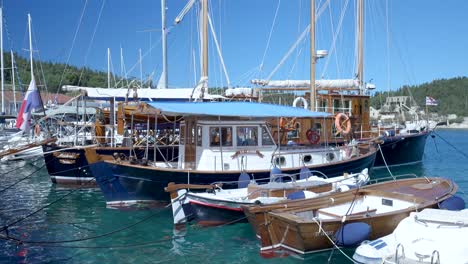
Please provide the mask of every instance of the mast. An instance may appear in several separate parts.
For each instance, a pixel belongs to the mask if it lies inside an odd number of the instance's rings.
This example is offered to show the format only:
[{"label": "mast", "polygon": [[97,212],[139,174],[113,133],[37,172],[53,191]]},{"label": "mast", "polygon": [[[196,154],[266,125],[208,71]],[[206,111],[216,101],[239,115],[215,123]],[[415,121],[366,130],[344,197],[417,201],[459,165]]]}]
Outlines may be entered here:
[{"label": "mast", "polygon": [[[203,34],[202,43],[202,56],[203,54],[202,63],[202,79],[207,78],[208,76],[208,0],[201,0],[202,7],[202,12],[201,17],[202,21],[201,28]],[[203,97],[205,91],[205,87],[203,85],[202,87],[202,91],[201,92]]]},{"label": "mast", "polygon": [[310,54],[311,58],[310,73],[310,103],[311,111],[315,111],[316,107],[316,95],[315,74],[316,63],[315,46],[315,0],[311,0],[310,3]]},{"label": "mast", "polygon": [[143,80],[142,65],[142,58],[141,47],[139,50],[139,62],[140,66],[139,64],[140,68],[140,88],[143,88]]},{"label": "mast", "polygon": [[110,74],[110,48],[108,48],[107,51],[107,57],[108,61],[107,59],[108,69],[107,69],[108,71],[108,88],[110,88],[111,75]]},{"label": "mast", "polygon": [[[32,31],[31,27],[32,21],[31,16],[28,12],[28,21],[29,41],[29,50],[30,56],[31,76],[31,84],[34,80],[35,83],[34,75],[33,66],[33,55],[32,36]],[[41,95],[40,90],[37,88],[40,105],[42,109],[44,116],[47,116],[45,110],[45,106],[44,108],[43,101]],[[47,121],[44,123],[46,124],[47,132],[49,139],[51,136],[50,128],[49,126],[49,122]],[[35,124],[38,125],[40,124]]]},{"label": "mast", "polygon": [[[32,38],[31,21],[31,17],[29,13],[28,15],[28,20],[29,38],[29,49],[30,57],[31,75],[31,80],[35,79],[34,78],[33,65],[33,55],[32,42]],[[3,55],[3,52],[2,53]]]},{"label": "mast", "polygon": [[17,105],[16,98],[15,81],[15,69],[14,64],[15,66],[14,59],[14,55],[12,50],[10,51],[11,55],[11,59],[12,75],[12,86],[13,94],[14,106],[15,116],[17,113]]},{"label": "mast", "polygon": [[5,114],[5,110],[4,91],[4,67],[3,48],[3,9],[4,8],[0,7],[0,57],[1,85],[1,114]]},{"label": "mast", "polygon": [[358,0],[357,5],[358,3],[357,10],[358,14],[357,23],[358,24],[357,41],[358,48],[357,49],[358,55],[357,53],[358,60],[357,67],[357,78],[359,83],[360,93],[363,93],[364,83],[363,68],[364,64],[363,49],[363,43],[364,21],[364,7],[363,0]]},{"label": "mast", "polygon": [[167,65],[167,45],[166,18],[166,0],[161,0],[161,9],[162,29],[162,61],[162,67],[163,67],[162,71],[161,82],[162,86],[160,88],[166,89],[168,85],[167,84],[168,80]]}]

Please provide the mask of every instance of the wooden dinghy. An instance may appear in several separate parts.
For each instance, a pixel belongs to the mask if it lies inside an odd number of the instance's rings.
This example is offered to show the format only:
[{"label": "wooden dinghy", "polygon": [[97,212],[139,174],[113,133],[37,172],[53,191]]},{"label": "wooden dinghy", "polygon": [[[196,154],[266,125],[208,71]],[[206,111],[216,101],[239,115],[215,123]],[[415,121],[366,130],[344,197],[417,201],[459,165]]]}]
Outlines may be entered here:
[{"label": "wooden dinghy", "polygon": [[386,235],[392,232],[401,220],[408,216],[412,212],[419,211],[425,208],[435,208],[441,202],[454,195],[458,188],[456,184],[450,180],[442,178],[423,178],[397,180],[370,185],[357,189],[345,192],[332,194],[316,198],[285,202],[273,205],[256,205],[243,208],[249,220],[261,241],[261,251],[272,250],[279,248],[290,250],[302,254],[329,249],[335,246],[355,246],[364,240],[373,239]]},{"label": "wooden dinghy", "polygon": [[[203,226],[213,226],[230,223],[234,223],[246,220],[244,213],[241,207],[242,205],[263,204],[273,204],[288,199],[293,199],[310,198],[315,197],[333,192],[341,192],[367,184],[369,177],[367,168],[356,174],[346,174],[340,177],[328,178],[324,175],[316,176],[311,171],[304,167],[299,175],[289,175],[281,174],[273,175],[268,183],[264,184],[260,184],[241,174],[238,183],[239,188],[235,189],[222,189],[219,184],[205,185],[177,184],[171,183],[165,188],[166,192],[170,192],[174,224],[177,225],[190,221],[194,221]],[[294,181],[286,182],[278,182],[274,179],[288,178],[285,176],[289,176]],[[208,191],[200,192],[193,191],[196,189],[203,189]]]}]

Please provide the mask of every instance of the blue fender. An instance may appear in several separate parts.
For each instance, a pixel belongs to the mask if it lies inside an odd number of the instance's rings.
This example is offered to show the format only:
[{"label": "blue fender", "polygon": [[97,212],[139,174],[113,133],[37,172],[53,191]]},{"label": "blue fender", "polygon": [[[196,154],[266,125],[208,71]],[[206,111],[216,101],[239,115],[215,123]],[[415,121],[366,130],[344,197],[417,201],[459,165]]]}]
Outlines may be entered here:
[{"label": "blue fender", "polygon": [[305,199],[305,193],[302,191],[295,191],[297,192],[293,192],[287,195],[287,199],[290,200],[294,200]]},{"label": "blue fender", "polygon": [[452,196],[438,204],[440,209],[452,210],[452,211],[456,210],[460,210],[465,209],[465,202],[461,197],[457,196]]},{"label": "blue fender", "polygon": [[362,242],[368,239],[371,231],[371,226],[366,223],[358,222],[351,223],[345,224],[336,231],[335,236],[335,241],[338,246],[351,247],[357,246]]}]

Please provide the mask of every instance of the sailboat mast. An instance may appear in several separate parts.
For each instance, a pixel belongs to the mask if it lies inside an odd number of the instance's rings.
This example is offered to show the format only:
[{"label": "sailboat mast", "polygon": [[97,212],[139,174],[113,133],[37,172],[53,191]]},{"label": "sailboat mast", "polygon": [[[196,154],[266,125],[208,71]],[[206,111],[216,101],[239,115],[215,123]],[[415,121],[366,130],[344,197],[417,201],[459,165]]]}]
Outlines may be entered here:
[{"label": "sailboat mast", "polygon": [[140,88],[143,88],[143,79],[142,64],[142,56],[141,47],[139,50],[139,58],[140,74]]},{"label": "sailboat mast", "polygon": [[29,13],[28,16],[28,20],[29,38],[29,50],[30,56],[31,74],[31,81],[34,77],[33,66],[33,55],[32,42],[32,38],[31,21],[31,17]]},{"label": "sailboat mast", "polygon": [[[14,113],[17,114],[17,105],[16,98],[15,81],[15,70],[14,55],[12,50],[10,51],[11,55],[11,59],[12,75],[12,88],[13,92],[14,108]],[[3,99],[3,96],[2,97]]]},{"label": "sailboat mast", "polygon": [[4,67],[3,48],[3,8],[0,7],[0,58],[1,78],[1,114],[5,114],[5,110],[4,91]]},{"label": "sailboat mast", "polygon": [[311,0],[310,3],[310,57],[311,62],[310,69],[310,103],[311,111],[315,111],[316,107],[316,96],[315,73],[316,69],[315,42],[315,0]]},{"label": "sailboat mast", "polygon": [[358,13],[357,23],[358,25],[357,40],[358,50],[357,48],[358,53],[357,74],[358,81],[359,83],[360,93],[362,93],[364,86],[363,66],[364,62],[363,51],[363,44],[364,22],[364,5],[363,0],[358,0],[358,5],[357,9]]},{"label": "sailboat mast", "polygon": [[208,77],[208,0],[201,0],[202,6],[202,29],[201,29],[203,34],[202,43],[202,56],[203,54],[202,63],[202,78],[204,78]]},{"label": "sailboat mast", "polygon": [[162,29],[162,57],[163,61],[162,62],[163,66],[161,80],[162,85],[163,86],[159,87],[164,89],[167,88],[168,77],[167,68],[167,45],[166,18],[166,0],[161,0],[161,9]]},{"label": "sailboat mast", "polygon": [[107,64],[108,68],[107,66],[108,76],[108,87],[109,89],[111,85],[111,81],[110,66],[110,48],[108,48],[107,51]]}]

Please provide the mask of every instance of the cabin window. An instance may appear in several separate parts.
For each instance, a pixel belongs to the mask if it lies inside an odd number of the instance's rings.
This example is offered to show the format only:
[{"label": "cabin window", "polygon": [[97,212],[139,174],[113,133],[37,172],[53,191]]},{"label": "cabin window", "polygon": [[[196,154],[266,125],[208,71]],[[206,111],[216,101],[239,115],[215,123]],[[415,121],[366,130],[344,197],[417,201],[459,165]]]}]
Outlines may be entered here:
[{"label": "cabin window", "polygon": [[351,116],[351,101],[349,100],[334,99],[333,102],[333,113],[344,113],[348,115],[349,116]]},{"label": "cabin window", "polygon": [[321,134],[322,128],[322,124],[320,123],[314,123],[313,128],[314,132],[315,130],[320,136]]},{"label": "cabin window", "polygon": [[264,126],[261,127],[262,135],[262,145],[265,146],[274,145],[274,143],[273,139],[272,139],[270,134],[268,128]]},{"label": "cabin window", "polygon": [[202,146],[202,128],[201,126],[197,126],[197,146]]},{"label": "cabin window", "polygon": [[185,125],[181,125],[180,128],[180,139],[179,142],[180,140],[179,144],[181,145],[184,145],[185,143]]},{"label": "cabin window", "polygon": [[237,146],[258,146],[258,127],[254,126],[245,126],[241,127],[237,127]]},{"label": "cabin window", "polygon": [[364,100],[364,112],[368,112],[369,108],[369,101],[368,100]]},{"label": "cabin window", "polygon": [[299,138],[300,130],[301,125],[300,124],[299,122],[295,122],[291,127],[291,130],[287,132],[287,138],[290,139],[295,139]]},{"label": "cabin window", "polygon": [[[210,127],[210,146],[213,147],[220,146],[221,142],[223,146],[227,147],[232,146],[232,127]],[[220,134],[220,130],[221,128],[221,132]]]},{"label": "cabin window", "polygon": [[332,123],[332,136],[335,138],[342,138],[342,133],[337,133],[337,129],[334,123]]},{"label": "cabin window", "polygon": [[328,109],[328,103],[327,99],[319,99],[318,102],[318,106],[317,111],[328,112],[329,112]]}]

